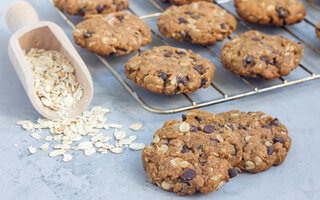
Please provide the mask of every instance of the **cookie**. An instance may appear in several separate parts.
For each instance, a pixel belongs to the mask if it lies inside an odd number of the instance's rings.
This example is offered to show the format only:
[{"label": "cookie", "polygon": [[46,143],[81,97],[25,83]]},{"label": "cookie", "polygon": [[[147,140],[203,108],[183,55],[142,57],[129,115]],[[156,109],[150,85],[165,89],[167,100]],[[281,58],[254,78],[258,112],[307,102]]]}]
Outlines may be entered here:
[{"label": "cookie", "polygon": [[[190,3],[198,1],[202,1],[200,0],[160,0],[161,2],[166,3],[170,3],[176,5],[190,4]],[[214,2],[214,0],[204,0],[210,2]]]},{"label": "cookie", "polygon": [[177,193],[178,195],[193,194],[197,192],[208,193],[214,190],[218,190],[223,184],[229,180],[229,170],[233,169],[228,161],[215,156],[215,145],[216,141],[211,139],[211,135],[199,130],[195,132],[191,125],[181,120],[170,120],[165,123],[163,127],[156,132],[154,136],[154,141],[142,151],[142,158],[145,171],[150,182],[160,187],[165,190]]},{"label": "cookie", "polygon": [[139,50],[140,47],[149,44],[152,40],[151,31],[147,24],[141,19],[135,15],[122,12],[118,12],[105,15],[91,15],[85,20],[79,23],[73,33],[75,43],[82,47],[87,49],[92,52],[103,55],[111,55],[118,56],[130,53],[131,52]]},{"label": "cookie", "polygon": [[306,11],[304,6],[302,2],[298,2],[297,0],[233,0],[238,14],[244,19],[252,23],[263,25],[271,25],[278,26],[289,25],[294,24],[303,20],[305,15],[306,15]]},{"label": "cookie", "polygon": [[256,78],[261,78],[272,79],[287,75],[298,66],[303,56],[303,48],[301,44],[296,43],[290,39],[279,36],[272,36],[256,31],[248,31],[233,38],[223,46],[220,53],[223,66],[233,73],[244,76]]},{"label": "cookie", "polygon": [[316,28],[316,33],[317,35],[319,39],[320,37],[320,24],[319,22]]},{"label": "cookie", "polygon": [[221,41],[228,36],[235,30],[236,26],[236,22],[235,18],[224,10],[212,3],[202,1],[180,6],[172,6],[165,10],[161,15],[158,20],[157,25],[160,32],[165,36],[172,39],[180,41],[190,40],[192,43],[204,45],[209,45],[214,43],[217,41]]},{"label": "cookie", "polygon": [[191,93],[202,87],[205,88],[209,86],[213,77],[215,69],[214,65],[208,60],[189,50],[167,46],[159,46],[161,47],[156,47],[138,54],[129,60],[125,66],[125,75],[132,80],[138,85],[151,91],[157,93],[164,93],[168,95],[172,95],[182,93]]},{"label": "cookie", "polygon": [[251,112],[247,113],[238,111],[237,110],[218,114],[218,117],[224,119],[224,125],[232,127],[231,129],[241,136],[243,145],[242,149],[243,153],[241,161],[233,167],[239,170],[240,172],[245,171],[256,173],[264,171],[268,169],[272,166],[278,166],[284,161],[291,146],[291,139],[288,135],[287,128],[276,118],[274,118],[262,112]]},{"label": "cookie", "polygon": [[58,9],[71,15],[75,15],[82,16],[90,14],[106,14],[118,11],[121,11],[128,8],[129,4],[128,0],[54,0],[54,4]]}]

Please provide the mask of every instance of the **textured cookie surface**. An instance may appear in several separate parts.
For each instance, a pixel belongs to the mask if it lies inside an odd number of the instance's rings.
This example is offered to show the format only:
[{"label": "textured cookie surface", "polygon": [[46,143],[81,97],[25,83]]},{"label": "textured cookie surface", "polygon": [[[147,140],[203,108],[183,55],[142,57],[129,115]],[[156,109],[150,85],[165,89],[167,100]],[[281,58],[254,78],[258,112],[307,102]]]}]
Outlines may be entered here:
[{"label": "textured cookie surface", "polygon": [[316,28],[316,33],[317,35],[319,39],[320,37],[320,24],[319,22]]},{"label": "textured cookie surface", "polygon": [[288,135],[287,128],[276,118],[274,118],[262,112],[252,112],[246,113],[238,111],[229,111],[231,112],[221,113],[217,115],[224,120],[223,124],[233,128],[231,129],[241,137],[243,148],[242,146],[243,155],[240,163],[233,166],[240,171],[247,171],[252,173],[256,173],[267,170],[272,166],[280,165],[285,159],[290,148],[291,144],[291,139]]},{"label": "textured cookie surface", "polygon": [[160,47],[155,47],[150,50],[145,51],[137,55],[128,61],[125,67],[125,75],[132,80],[138,85],[151,91],[157,93],[164,93],[168,95],[172,95],[182,93],[191,93],[202,87],[205,88],[210,85],[215,69],[213,63],[197,54],[194,54],[191,50],[187,50],[168,46],[162,46]]},{"label": "textured cookie surface", "polygon": [[[190,4],[190,3],[198,1],[203,1],[201,0],[159,0],[165,3],[170,3],[176,5]],[[210,2],[214,2],[214,0],[204,0]]]},{"label": "textured cookie surface", "polygon": [[133,51],[137,51],[141,46],[144,46],[151,42],[151,30],[145,22],[135,15],[122,12],[117,12],[112,14],[102,15],[92,15],[82,22],[77,25],[73,33],[73,36],[76,44],[88,49],[89,51],[104,55],[113,55],[117,56],[127,54]]},{"label": "textured cookie surface", "polygon": [[125,9],[129,6],[128,0],[54,0],[54,5],[62,11],[72,15],[76,15],[83,16],[89,14],[106,14],[118,11],[121,11]]},{"label": "textured cookie surface", "polygon": [[180,120],[170,120],[165,123],[163,127],[156,132],[154,136],[154,142],[152,143],[143,150],[142,155],[143,164],[150,182],[157,185],[163,189],[174,192],[180,195],[190,194],[194,194],[195,192],[208,193],[221,187],[223,183],[228,182],[229,178],[229,169],[233,169],[232,168],[229,162],[216,156],[215,146],[216,142],[210,134],[203,132],[203,130],[197,130],[189,124]]},{"label": "textured cookie surface", "polygon": [[304,7],[303,3],[299,2],[296,0],[235,0],[234,3],[238,13],[241,17],[250,22],[263,25],[269,25],[282,26],[287,24],[290,25],[299,22],[303,20],[306,13],[305,7]]},{"label": "textured cookie surface", "polygon": [[248,31],[233,38],[222,47],[221,52],[221,61],[224,67],[228,69],[232,72],[241,75],[256,78],[262,77],[268,79],[272,79],[287,75],[298,66],[303,56],[303,49],[301,44],[296,43],[290,39],[279,36],[272,36],[256,31]]},{"label": "textured cookie surface", "polygon": [[212,3],[202,1],[180,6],[172,6],[165,10],[161,15],[158,20],[157,26],[160,32],[166,37],[181,41],[189,40],[193,43],[205,45],[211,44],[217,41],[221,41],[228,36],[235,30],[236,26],[236,21],[233,16],[229,14],[224,10],[217,6]]}]

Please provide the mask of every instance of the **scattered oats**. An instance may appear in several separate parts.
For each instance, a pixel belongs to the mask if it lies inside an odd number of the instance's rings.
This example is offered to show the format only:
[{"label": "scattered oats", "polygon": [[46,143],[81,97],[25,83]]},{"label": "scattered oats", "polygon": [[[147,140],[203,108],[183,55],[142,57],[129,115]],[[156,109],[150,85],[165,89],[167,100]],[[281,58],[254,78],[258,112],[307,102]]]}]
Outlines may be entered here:
[{"label": "scattered oats", "polygon": [[34,125],[31,121],[25,120],[27,121],[21,121],[17,122],[18,125],[22,125],[22,127],[26,130],[30,130],[34,129]]},{"label": "scattered oats", "polygon": [[84,142],[83,142],[79,144],[78,145],[78,149],[83,150],[89,149],[93,147],[93,146],[92,142],[88,141]]},{"label": "scattered oats", "polygon": [[49,142],[54,138],[51,136],[46,136],[45,140],[48,142]]},{"label": "scattered oats", "polygon": [[116,128],[120,129],[124,127],[123,126],[122,124],[108,124],[103,128],[107,129],[112,128]]},{"label": "scattered oats", "polygon": [[62,149],[66,150],[71,149],[71,146],[68,144],[57,144],[53,146],[55,147],[53,148],[58,149]]},{"label": "scattered oats", "polygon": [[54,140],[58,142],[61,141],[61,135],[55,135],[53,138]]},{"label": "scattered oats", "polygon": [[49,149],[49,145],[51,145],[47,142],[43,144],[39,147],[39,148],[44,151],[48,150]]},{"label": "scattered oats", "polygon": [[96,150],[93,146],[90,148],[85,150],[84,152],[86,156],[90,156],[96,152]]},{"label": "scattered oats", "polygon": [[28,149],[31,154],[35,154],[36,152],[36,148],[35,148],[31,146],[29,146]]},{"label": "scattered oats", "polygon": [[125,138],[123,139],[122,139],[118,142],[122,145],[128,145],[132,144],[132,140],[128,139],[129,138]]},{"label": "scattered oats", "polygon": [[119,130],[115,129],[114,134],[115,138],[118,140],[124,139],[126,136],[126,132],[122,131],[117,131]]},{"label": "scattered oats", "polygon": [[117,147],[115,148],[110,148],[110,150],[113,154],[114,153],[118,154],[123,152],[122,148]]},{"label": "scattered oats", "polygon": [[133,143],[129,145],[130,149],[131,149],[136,151],[144,149],[145,145],[144,143]]},{"label": "scattered oats", "polygon": [[30,136],[34,138],[34,139],[41,140],[42,138],[42,136],[37,133],[33,132]]},{"label": "scattered oats", "polygon": [[36,90],[37,95],[42,103],[47,107],[52,110],[56,111],[60,111],[72,109],[75,107],[76,102],[80,100],[83,94],[83,90],[82,86],[77,81],[75,75],[75,70],[70,61],[60,53],[53,50],[48,50],[31,48],[27,53],[24,52],[30,69],[33,73],[33,79],[34,86]]},{"label": "scattered oats", "polygon": [[75,151],[79,150],[78,147],[72,147],[71,149]]},{"label": "scattered oats", "polygon": [[93,144],[98,148],[102,147],[104,144],[101,142],[97,142]]},{"label": "scattered oats", "polygon": [[72,159],[72,155],[70,154],[65,153],[64,155],[63,153],[64,158],[63,156],[63,161],[66,162],[70,162]]},{"label": "scattered oats", "polygon": [[141,129],[142,128],[142,124],[138,123],[131,125],[130,128],[131,129],[135,131],[137,131]]},{"label": "scattered oats", "polygon": [[83,137],[82,136],[78,134],[73,134],[75,135],[70,136],[70,138],[69,138],[72,142],[77,141],[83,140],[82,139]]},{"label": "scattered oats", "polygon": [[107,154],[107,149],[103,148],[100,148],[98,151],[102,154]]},{"label": "scattered oats", "polygon": [[49,153],[50,158],[51,157],[55,157],[63,154],[67,151],[63,149],[58,149],[60,150],[55,150]]},{"label": "scattered oats", "polygon": [[133,135],[129,136],[129,138],[132,142],[133,141],[137,139],[137,136],[136,135]]}]

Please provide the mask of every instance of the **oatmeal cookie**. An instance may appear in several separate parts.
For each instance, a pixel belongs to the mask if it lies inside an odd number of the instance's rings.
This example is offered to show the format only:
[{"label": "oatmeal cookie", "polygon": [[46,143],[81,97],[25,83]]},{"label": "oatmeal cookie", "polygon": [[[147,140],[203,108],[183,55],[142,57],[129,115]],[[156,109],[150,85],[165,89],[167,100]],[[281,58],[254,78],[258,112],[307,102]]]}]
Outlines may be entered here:
[{"label": "oatmeal cookie", "polygon": [[303,48],[301,44],[296,43],[290,39],[279,36],[272,36],[256,31],[248,31],[233,38],[222,47],[221,52],[221,61],[224,67],[233,73],[249,77],[258,78],[274,79],[287,75],[298,66],[303,56]]},{"label": "oatmeal cookie", "polygon": [[182,93],[191,93],[202,87],[205,88],[209,86],[213,77],[215,69],[214,65],[208,60],[189,50],[167,46],[162,46],[160,47],[155,47],[150,50],[145,51],[137,55],[128,61],[128,62],[125,66],[125,75],[132,80],[138,85],[151,91],[157,93],[164,93],[168,95],[172,95]]}]

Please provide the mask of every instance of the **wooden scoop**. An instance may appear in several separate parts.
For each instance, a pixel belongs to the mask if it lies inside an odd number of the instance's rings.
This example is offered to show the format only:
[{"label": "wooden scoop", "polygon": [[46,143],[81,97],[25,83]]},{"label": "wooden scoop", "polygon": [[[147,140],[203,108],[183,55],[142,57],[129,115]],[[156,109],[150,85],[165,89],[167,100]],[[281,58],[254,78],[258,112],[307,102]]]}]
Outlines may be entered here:
[{"label": "wooden scoop", "polygon": [[25,2],[21,1],[13,4],[8,8],[6,15],[6,20],[10,30],[14,33],[9,42],[9,49],[8,47],[9,56],[23,86],[34,108],[43,116],[50,119],[62,119],[61,112],[52,110],[49,108],[43,105],[36,93],[33,81],[33,73],[31,69],[29,69],[27,62],[22,50],[28,51],[32,48],[36,48],[48,50],[54,50],[63,54],[72,64],[75,69],[75,73],[77,80],[83,87],[83,95],[81,99],[77,101],[74,109],[66,111],[67,117],[73,117],[82,113],[90,104],[93,94],[93,85],[91,76],[85,64],[62,29],[54,23],[46,21],[39,22],[37,14],[31,5]]}]

